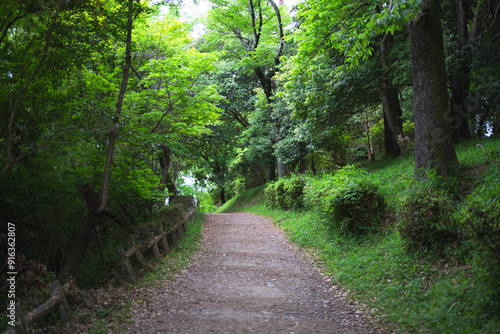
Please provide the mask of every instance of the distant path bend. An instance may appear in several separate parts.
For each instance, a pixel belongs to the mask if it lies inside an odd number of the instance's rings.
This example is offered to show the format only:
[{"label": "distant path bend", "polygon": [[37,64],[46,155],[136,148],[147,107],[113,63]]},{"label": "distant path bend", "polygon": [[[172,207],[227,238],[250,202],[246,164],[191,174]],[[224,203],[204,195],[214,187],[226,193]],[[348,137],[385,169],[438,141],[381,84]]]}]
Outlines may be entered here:
[{"label": "distant path bend", "polygon": [[157,290],[145,303],[138,303],[134,306],[135,324],[129,327],[129,333],[166,333],[170,334],[243,333],[261,334],[278,333],[296,334],[329,333],[382,333],[377,329],[366,324],[361,313],[350,307],[338,297],[336,292],[315,269],[295,249],[272,223],[260,216],[244,213],[206,214],[203,245],[195,256],[191,265],[179,275],[173,285]]}]

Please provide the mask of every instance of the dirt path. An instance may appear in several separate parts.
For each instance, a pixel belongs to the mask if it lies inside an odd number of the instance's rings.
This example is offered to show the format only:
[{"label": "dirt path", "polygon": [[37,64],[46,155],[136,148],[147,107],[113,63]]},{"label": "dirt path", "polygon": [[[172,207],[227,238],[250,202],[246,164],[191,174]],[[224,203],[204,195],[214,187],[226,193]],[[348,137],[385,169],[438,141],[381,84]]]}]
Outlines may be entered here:
[{"label": "dirt path", "polygon": [[238,213],[234,214],[207,214],[202,248],[196,255],[191,265],[179,275],[172,285],[158,290],[146,301],[135,305],[135,324],[129,327],[129,333],[178,333],[182,334],[199,333],[260,333],[264,334],[273,333],[378,333],[382,332],[365,323],[360,312],[348,306],[336,296],[338,292],[325,281],[310,264],[305,261],[279,230],[264,218],[251,214]]}]

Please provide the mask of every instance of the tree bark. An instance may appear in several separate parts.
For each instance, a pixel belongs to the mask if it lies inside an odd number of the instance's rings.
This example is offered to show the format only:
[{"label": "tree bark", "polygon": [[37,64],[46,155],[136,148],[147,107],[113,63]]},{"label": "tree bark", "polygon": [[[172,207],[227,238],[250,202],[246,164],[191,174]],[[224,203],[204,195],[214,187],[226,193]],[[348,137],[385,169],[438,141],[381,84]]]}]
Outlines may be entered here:
[{"label": "tree bark", "polygon": [[384,113],[383,117],[384,125],[383,129],[384,133],[384,146],[385,152],[391,156],[398,156],[400,153],[400,149],[398,153],[399,144],[397,146],[397,142],[394,137],[393,133],[390,128],[386,117]]},{"label": "tree bark", "polygon": [[64,279],[74,275],[80,264],[83,260],[90,244],[96,232],[97,223],[101,215],[98,211],[101,202],[99,193],[92,189],[89,185],[85,183],[79,186],[79,190],[86,199],[87,207],[87,217],[86,222],[73,244],[69,255],[59,276]]},{"label": "tree bark", "polygon": [[276,163],[272,162],[270,166],[269,167],[269,181],[275,181],[276,179]]},{"label": "tree bark", "polygon": [[416,175],[422,175],[422,171],[436,168],[437,174],[447,176],[451,165],[459,163],[456,155],[452,138],[451,126],[449,122],[449,109],[447,93],[444,46],[440,16],[440,0],[422,0],[418,16],[410,22],[411,53],[414,96],[415,142],[415,171]]},{"label": "tree bark", "polygon": [[366,111],[365,122],[365,127],[367,138],[367,153],[368,159],[370,162],[374,162],[375,160],[374,151],[373,153],[370,137],[370,130],[367,112]]},{"label": "tree bark", "polygon": [[394,157],[404,153],[404,140],[402,118],[402,110],[399,101],[397,86],[396,88],[392,83],[392,78],[389,72],[389,65],[388,56],[394,40],[392,33],[387,33],[382,40],[381,49],[381,56],[382,74],[380,78],[381,93],[384,115],[384,141],[386,153]]},{"label": "tree bark", "polygon": [[224,205],[226,202],[225,193],[225,189],[221,188],[220,191],[220,197],[221,205]]},{"label": "tree bark", "polygon": [[289,165],[285,163],[281,163],[279,158],[277,159],[278,171],[278,177],[280,178],[290,175],[290,169]]},{"label": "tree bark", "polygon": [[471,61],[470,54],[470,48],[468,44],[469,33],[468,28],[470,8],[472,3],[470,0],[457,0],[457,48],[456,52],[458,58],[456,67],[451,79],[450,102],[450,115],[454,142],[456,143],[470,139],[470,134],[468,122],[468,94],[470,82],[470,65]]},{"label": "tree bark", "polygon": [[163,150],[164,156],[159,158],[159,162],[162,170],[159,188],[161,192],[164,191],[166,186],[168,191],[168,195],[170,199],[174,198],[178,193],[174,182],[170,174],[171,158],[170,149],[167,144],[163,144],[159,146]]}]

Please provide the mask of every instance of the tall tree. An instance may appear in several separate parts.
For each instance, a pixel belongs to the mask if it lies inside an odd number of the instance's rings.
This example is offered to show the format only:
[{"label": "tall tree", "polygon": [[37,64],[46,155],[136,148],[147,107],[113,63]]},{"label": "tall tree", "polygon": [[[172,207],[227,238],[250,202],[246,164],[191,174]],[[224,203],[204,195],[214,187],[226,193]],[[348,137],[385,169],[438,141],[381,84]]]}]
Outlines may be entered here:
[{"label": "tall tree", "polygon": [[[208,16],[208,27],[212,34],[207,36],[210,43],[232,45],[232,49],[226,49],[228,54],[239,60],[243,68],[251,70],[255,75],[259,85],[266,97],[269,111],[269,118],[274,130],[274,142],[278,142],[279,120],[273,119],[272,104],[272,98],[275,92],[275,83],[274,76],[278,71],[284,46],[284,24],[282,14],[279,7],[271,0],[239,0],[234,2],[218,1],[212,1],[213,6]],[[278,158],[277,163],[279,177],[284,176],[290,172],[287,164],[282,163]],[[229,39],[221,42],[220,37]],[[233,43],[234,39],[238,42],[237,46]]]},{"label": "tall tree", "polygon": [[135,0],[128,0],[125,6],[127,15],[125,30],[125,57],[123,67],[122,81],[120,86],[113,119],[113,124],[109,135],[108,146],[106,153],[106,158],[100,195],[86,183],[80,185],[79,190],[86,199],[87,207],[87,220],[80,233],[74,242],[72,248],[61,272],[60,276],[66,278],[74,274],[83,260],[89,245],[94,236],[99,218],[105,213],[107,206],[115,144],[118,133],[118,128],[125,95],[127,88],[131,65],[132,39],[133,24],[134,20],[143,10],[140,4],[134,9]]},{"label": "tall tree", "polygon": [[435,168],[440,175],[448,175],[450,166],[459,163],[455,152],[450,124],[447,120],[449,119],[449,109],[447,89],[444,47],[440,11],[440,0],[422,0],[417,17],[410,22],[410,28],[414,98],[415,138],[415,170],[418,175],[423,170]]},{"label": "tall tree", "polygon": [[401,154],[404,149],[404,140],[402,114],[403,114],[398,95],[398,87],[395,86],[392,81],[393,77],[390,72],[389,54],[395,39],[390,31],[383,36],[381,43],[381,58],[382,72],[380,76],[380,82],[382,99],[382,103],[384,114],[384,138],[386,153],[392,156],[397,156]]},{"label": "tall tree", "polygon": [[[487,110],[484,106],[475,105],[470,103],[470,96],[471,86],[479,86],[474,81],[473,65],[483,45],[490,43],[492,35],[495,42],[498,37],[495,35],[499,28],[498,12],[500,4],[499,0],[485,1],[460,0],[458,1],[445,1],[444,6],[445,22],[448,34],[453,36],[453,44],[452,55],[454,61],[450,69],[450,120],[452,127],[454,141],[458,142],[470,139],[470,132],[469,123],[474,122],[474,115],[479,111],[479,120],[483,116],[480,109]],[[489,100],[489,95],[495,95],[490,93],[477,100]],[[482,63],[486,67],[496,67],[489,64]],[[491,59],[495,59],[494,54],[490,54]]]}]

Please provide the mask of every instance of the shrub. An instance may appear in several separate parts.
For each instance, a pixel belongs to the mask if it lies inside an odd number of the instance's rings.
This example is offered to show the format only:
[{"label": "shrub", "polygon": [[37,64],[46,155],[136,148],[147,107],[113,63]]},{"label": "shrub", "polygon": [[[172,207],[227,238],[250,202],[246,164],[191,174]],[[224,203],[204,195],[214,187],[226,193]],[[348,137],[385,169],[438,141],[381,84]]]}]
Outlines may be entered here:
[{"label": "shrub", "polygon": [[274,183],[276,201],[277,205],[278,208],[283,209],[288,209],[286,197],[285,184],[286,180],[284,179],[280,179]]},{"label": "shrub", "polygon": [[448,243],[460,240],[460,235],[453,217],[454,205],[448,194],[445,191],[438,189],[433,181],[420,181],[409,188],[404,199],[398,214],[400,219],[398,230],[402,239],[406,241],[408,249],[429,252],[440,250]]},{"label": "shrub", "polygon": [[304,205],[306,209],[311,210],[320,211],[324,206],[325,200],[335,186],[331,175],[323,174],[322,177],[308,178],[303,191],[304,201]]},{"label": "shrub", "polygon": [[266,207],[273,209],[277,208],[276,194],[276,190],[274,184],[275,183],[269,183],[265,189],[265,203]]},{"label": "shrub", "polygon": [[303,196],[305,181],[302,177],[298,176],[299,177],[293,177],[285,181],[284,187],[286,200],[286,207],[293,209],[300,209],[304,207],[304,196]]},{"label": "shrub", "polygon": [[[347,166],[337,171],[330,181],[331,182],[324,183],[322,189],[327,192],[323,194],[321,200],[311,200],[322,206],[323,215],[329,227],[339,229],[352,234],[363,234],[376,228],[380,224],[385,207],[385,201],[376,184],[369,180],[367,172],[354,166]],[[308,190],[308,196],[319,198],[313,194]],[[309,197],[307,201],[311,201]]]},{"label": "shrub", "polygon": [[485,182],[476,188],[473,194],[469,195],[467,203],[460,213],[463,224],[469,228],[471,236],[482,244],[496,262],[500,265],[500,171],[495,170],[487,176]]},{"label": "shrub", "polygon": [[324,212],[327,217],[331,227],[338,228],[346,232],[357,235],[366,233],[375,229],[380,225],[385,207],[385,201],[378,188],[375,184],[366,179],[361,178],[352,180],[347,185],[337,188],[327,201]]},{"label": "shrub", "polygon": [[266,206],[273,209],[277,208],[285,210],[304,208],[304,192],[305,180],[300,176],[294,176],[290,178],[282,179],[268,185],[265,190]]}]

